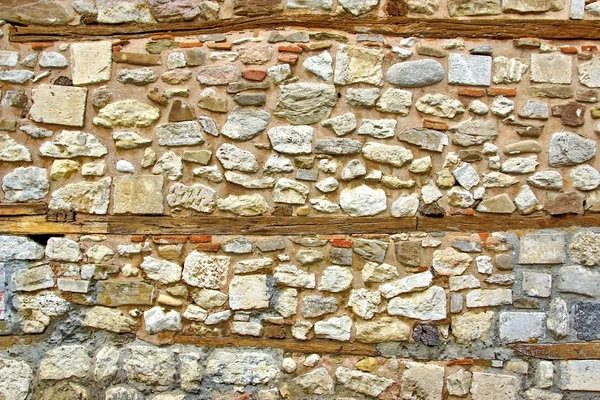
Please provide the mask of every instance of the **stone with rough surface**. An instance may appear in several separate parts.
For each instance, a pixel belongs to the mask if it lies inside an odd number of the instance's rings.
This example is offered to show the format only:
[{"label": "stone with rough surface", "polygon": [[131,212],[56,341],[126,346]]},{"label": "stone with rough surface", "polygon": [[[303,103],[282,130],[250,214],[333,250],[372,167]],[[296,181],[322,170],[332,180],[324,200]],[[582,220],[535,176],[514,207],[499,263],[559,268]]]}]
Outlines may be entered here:
[{"label": "stone with rough surface", "polygon": [[565,55],[554,53],[549,54],[531,54],[531,81],[538,83],[546,83],[567,84],[571,84],[572,58],[570,55]]},{"label": "stone with rough surface", "polygon": [[454,53],[450,55],[448,62],[448,83],[452,84],[478,86],[489,86],[491,82],[492,58],[488,56],[476,55],[467,55]]},{"label": "stone with rough surface", "polygon": [[70,50],[72,67],[72,79],[74,85],[85,85],[109,81],[111,79],[112,63],[112,45],[111,41],[95,41],[87,43],[74,43],[69,46]]},{"label": "stone with rough surface", "polygon": [[40,154],[45,157],[62,158],[91,157],[101,157],[107,154],[108,150],[99,139],[98,137],[90,133],[79,131],[68,131],[64,130],[56,136],[54,141],[43,143],[40,147]]},{"label": "stone with rough surface", "polygon": [[78,87],[41,84],[33,92],[32,98],[33,104],[29,112],[29,117],[34,121],[44,123],[80,127],[84,126],[85,107],[87,95],[87,89]]},{"label": "stone with rough surface", "polygon": [[444,289],[438,286],[433,286],[424,291],[396,297],[390,300],[388,304],[388,313],[391,315],[397,315],[422,320],[441,320],[446,318],[446,295]]},{"label": "stone with rough surface", "polygon": [[125,348],[126,354],[122,356],[123,364],[122,368],[129,382],[139,382],[148,385],[169,385],[174,382],[176,373],[176,363],[174,353],[168,349],[145,345],[134,344]]},{"label": "stone with rough surface", "polygon": [[335,372],[336,377],[341,384],[347,388],[358,393],[365,394],[373,397],[377,397],[393,384],[393,380],[376,375],[343,367],[338,367]]},{"label": "stone with rough surface", "polygon": [[46,356],[40,363],[38,373],[40,379],[45,380],[58,380],[67,379],[72,377],[79,378],[85,378],[91,367],[91,359],[85,346],[79,345],[65,345],[53,348],[46,354]]},{"label": "stone with rough surface", "polygon": [[225,284],[229,269],[230,257],[226,256],[211,256],[197,251],[193,251],[185,259],[182,276],[183,280],[189,285],[202,288],[215,289],[219,289]]},{"label": "stone with rough surface", "polygon": [[108,104],[100,110],[98,116],[93,119],[94,126],[95,125],[110,129],[117,127],[135,127],[139,128],[151,126],[160,116],[160,110],[154,106],[134,100],[123,100]]},{"label": "stone with rough surface", "polygon": [[249,385],[266,384],[277,376],[279,372],[279,366],[282,362],[283,354],[281,350],[276,350],[272,352],[267,350],[251,349],[246,350],[234,349],[225,349],[221,350],[217,350],[210,356],[206,362],[206,367],[204,373],[212,382],[217,383],[231,384],[239,386]]},{"label": "stone with rough surface", "polygon": [[49,187],[48,174],[46,169],[37,167],[19,167],[4,176],[2,184],[2,188],[6,200],[13,201],[23,201],[43,199],[48,193]]},{"label": "stone with rough surface", "polygon": [[473,400],[517,400],[519,395],[520,385],[518,378],[511,375],[505,375],[480,372],[473,372],[471,390],[471,395]]},{"label": "stone with rough surface", "polygon": [[29,392],[30,384],[33,378],[32,369],[26,362],[3,358],[2,358],[0,360],[0,391],[7,399],[16,400],[25,400]]},{"label": "stone with rough surface", "polygon": [[405,371],[402,375],[402,379],[401,394],[403,399],[412,399],[435,400],[441,399],[444,385],[444,367],[438,365],[413,362],[407,362]]},{"label": "stone with rough surface", "polygon": [[273,112],[276,116],[286,119],[289,123],[296,125],[308,125],[319,122],[323,119],[328,117],[337,101],[337,93],[334,86],[323,83],[317,83],[301,82],[278,86],[279,98],[277,103]]},{"label": "stone with rough surface", "polygon": [[467,119],[450,128],[448,132],[453,143],[457,145],[466,147],[483,144],[483,143],[496,138],[498,135],[498,130],[497,123],[494,119],[480,120]]},{"label": "stone with rough surface", "polygon": [[357,83],[364,83],[379,86],[383,85],[383,79],[382,64],[384,53],[382,50],[351,46],[345,45],[341,45],[336,56],[336,64],[334,78],[335,85],[347,85]]},{"label": "stone with rough surface", "polygon": [[109,200],[110,194],[111,178],[105,178],[96,182],[81,182],[66,185],[52,193],[52,197],[49,204],[49,208],[55,210],[70,210],[78,212],[93,214],[106,214],[108,210]]},{"label": "stone with rough surface", "polygon": [[113,180],[114,193],[113,196],[113,212],[116,214],[123,214],[127,213],[136,214],[162,214],[163,210],[163,199],[162,190],[164,180],[162,176],[146,175],[136,175],[134,176],[116,176]]},{"label": "stone with rough surface", "polygon": [[374,189],[364,184],[353,188],[348,187],[341,191],[340,196],[340,205],[345,212],[352,216],[370,216],[379,214],[387,209],[387,201],[385,193],[382,189]]}]

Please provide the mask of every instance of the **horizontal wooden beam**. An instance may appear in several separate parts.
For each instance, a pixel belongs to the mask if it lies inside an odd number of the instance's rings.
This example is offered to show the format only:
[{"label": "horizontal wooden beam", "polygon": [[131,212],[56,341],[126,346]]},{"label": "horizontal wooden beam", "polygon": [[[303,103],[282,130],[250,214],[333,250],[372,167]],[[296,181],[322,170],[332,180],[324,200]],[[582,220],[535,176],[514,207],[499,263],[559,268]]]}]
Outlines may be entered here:
[{"label": "horizontal wooden beam", "polygon": [[11,216],[34,215],[44,215],[47,211],[47,207],[46,203],[0,203],[0,216]]},{"label": "horizontal wooden beam", "polygon": [[304,14],[302,15],[275,15],[226,19],[214,21],[188,22],[156,24],[96,25],[55,26],[15,26],[11,28],[10,41],[17,42],[84,40],[90,40],[106,38],[134,38],[166,33],[179,36],[261,29],[272,29],[286,27],[313,30],[337,30],[350,33],[377,33],[395,36],[415,36],[427,38],[450,38],[454,37],[477,38],[485,38],[501,40],[529,37],[548,39],[600,39],[600,20],[504,19],[473,18],[465,19],[437,18],[381,17],[359,17]]},{"label": "horizontal wooden beam", "polygon": [[357,343],[342,343],[324,340],[311,340],[306,342],[290,339],[277,339],[230,337],[213,338],[200,336],[176,335],[173,341],[176,343],[200,346],[221,347],[260,347],[279,348],[287,351],[303,353],[336,354],[345,355],[378,356],[379,354],[375,347],[370,345]]},{"label": "horizontal wooden beam", "polygon": [[124,215],[114,216],[104,216],[77,214],[74,222],[47,222],[45,215],[4,216],[0,215],[0,234],[109,234],[118,235],[141,234],[182,235],[191,234],[228,235],[305,235],[328,234],[391,234],[416,231],[425,232],[475,232],[512,231],[557,228],[582,227],[600,227],[600,214],[576,215],[559,217],[543,216],[521,216],[517,215],[503,216],[488,215],[466,216],[450,216],[442,218],[419,217],[415,218],[369,217],[325,217],[321,216],[299,217],[227,217],[217,216],[209,217],[131,216]]},{"label": "horizontal wooden beam", "polygon": [[600,358],[600,343],[562,343],[540,344],[520,343],[518,344],[510,345],[513,349],[522,354],[529,357],[554,360],[585,359],[596,359]]}]

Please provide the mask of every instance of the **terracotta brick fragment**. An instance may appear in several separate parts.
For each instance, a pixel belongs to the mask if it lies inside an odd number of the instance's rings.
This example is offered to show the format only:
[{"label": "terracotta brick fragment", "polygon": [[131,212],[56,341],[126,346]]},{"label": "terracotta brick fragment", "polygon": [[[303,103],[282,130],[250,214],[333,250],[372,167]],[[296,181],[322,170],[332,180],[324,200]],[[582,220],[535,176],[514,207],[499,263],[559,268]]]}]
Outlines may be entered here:
[{"label": "terracotta brick fragment", "polygon": [[220,243],[199,243],[195,245],[195,249],[200,251],[211,252],[217,252],[219,251],[221,247]]},{"label": "terracotta brick fragment", "polygon": [[192,235],[189,237],[189,241],[192,243],[211,243],[212,241],[212,235]]},{"label": "terracotta brick fragment", "polygon": [[151,36],[151,39],[154,40],[159,40],[164,39],[173,40],[176,38],[172,35],[168,34],[157,34],[159,35],[155,35]]},{"label": "terracotta brick fragment", "polygon": [[473,359],[458,359],[454,360],[449,360],[447,364],[448,366],[455,365],[472,365],[475,363]]},{"label": "terracotta brick fragment", "polygon": [[458,90],[458,94],[459,96],[472,97],[482,97],[486,95],[486,93],[485,89],[466,88],[462,88]]},{"label": "terracotta brick fragment", "polygon": [[595,45],[582,45],[581,47],[582,51],[587,52],[594,52],[598,51],[598,47]]},{"label": "terracotta brick fragment", "polygon": [[52,42],[34,42],[30,43],[32,50],[42,50],[49,47],[51,47],[55,44]]},{"label": "terracotta brick fragment", "polygon": [[425,119],[423,121],[423,127],[428,129],[432,129],[441,131],[445,131],[449,128],[448,127],[447,123],[440,121]]},{"label": "terracotta brick fragment", "polygon": [[384,56],[384,60],[387,62],[391,61],[393,58],[393,54],[391,52],[387,52]]},{"label": "terracotta brick fragment", "polygon": [[515,88],[490,88],[488,89],[487,90],[487,95],[490,96],[496,96],[515,97],[517,94],[517,89]]},{"label": "terracotta brick fragment", "polygon": [[266,78],[267,74],[266,71],[258,70],[244,70],[242,73],[243,78],[248,80],[255,81],[262,81]]},{"label": "terracotta brick fragment", "polygon": [[123,46],[121,45],[113,45],[112,47],[112,51],[115,52],[121,51],[123,48]]},{"label": "terracotta brick fragment", "polygon": [[140,234],[138,235],[131,235],[131,239],[130,237],[131,242],[137,242],[135,243],[144,242],[146,238],[146,235]]},{"label": "terracotta brick fragment", "polygon": [[561,46],[560,49],[561,52],[565,54],[577,54],[578,52],[578,51],[577,47],[573,46]]},{"label": "terracotta brick fragment", "polygon": [[230,43],[224,42],[226,43],[208,43],[207,46],[208,48],[216,50],[231,50],[232,46],[232,44]]},{"label": "terracotta brick fragment", "polygon": [[285,53],[278,55],[278,61],[281,62],[287,63],[292,65],[296,65],[299,57],[295,54]]},{"label": "terracotta brick fragment", "polygon": [[383,45],[382,43],[374,42],[364,42],[360,44],[370,47],[383,47]]},{"label": "terracotta brick fragment", "polygon": [[347,248],[351,248],[352,246],[352,241],[345,239],[335,239],[331,241],[333,247]]},{"label": "terracotta brick fragment", "polygon": [[281,52],[298,53],[302,53],[303,51],[304,50],[300,47],[295,45],[280,45],[282,46],[278,46],[278,51]]},{"label": "terracotta brick fragment", "polygon": [[202,47],[204,43],[200,42],[179,42],[178,45],[179,48],[193,48]]},{"label": "terracotta brick fragment", "polygon": [[152,237],[153,242],[159,244],[178,244],[187,243],[188,239],[188,235],[156,235]]},{"label": "terracotta brick fragment", "polygon": [[482,232],[478,234],[482,241],[483,241],[487,240],[490,234],[488,233],[490,232]]}]

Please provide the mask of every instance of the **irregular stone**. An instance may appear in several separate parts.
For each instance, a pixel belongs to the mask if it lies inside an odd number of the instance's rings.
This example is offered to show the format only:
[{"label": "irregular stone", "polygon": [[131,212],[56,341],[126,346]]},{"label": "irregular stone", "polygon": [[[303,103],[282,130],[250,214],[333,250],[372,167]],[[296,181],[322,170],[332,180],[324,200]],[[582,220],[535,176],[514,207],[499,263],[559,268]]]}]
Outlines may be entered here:
[{"label": "irregular stone", "polygon": [[246,141],[254,138],[265,129],[269,122],[270,118],[270,114],[262,109],[237,107],[229,114],[226,122],[222,128],[220,133],[229,138],[238,141]]},{"label": "irregular stone", "polygon": [[30,80],[34,78],[34,74],[32,71],[24,70],[12,70],[8,71],[4,71],[0,72],[0,81],[7,82],[14,84],[23,84]]},{"label": "irregular stone", "polygon": [[520,213],[525,215],[530,214],[533,212],[541,210],[543,207],[540,203],[531,189],[528,185],[523,185],[514,200],[516,206]]},{"label": "irregular stone", "polygon": [[324,367],[320,367],[308,373],[301,375],[294,379],[294,382],[302,388],[304,392],[312,394],[331,395],[334,393],[334,381]]},{"label": "irregular stone", "polygon": [[460,167],[456,168],[452,173],[458,183],[467,190],[469,190],[478,185],[480,180],[479,176],[474,168],[468,163],[463,163]]},{"label": "irregular stone", "polygon": [[332,138],[330,139],[317,139],[315,145],[314,152],[318,154],[339,155],[351,155],[360,153],[362,146],[361,142],[357,140],[353,139],[345,138]]},{"label": "irregular stone", "polygon": [[2,19],[10,22],[35,24],[44,25],[62,25],[67,24],[74,19],[73,12],[63,5],[57,2],[53,1],[25,0],[6,0],[0,6],[0,14],[2,14]]},{"label": "irregular stone", "polygon": [[303,63],[303,67],[310,72],[325,81],[327,81],[333,77],[332,58],[328,51],[324,51],[324,52],[317,56],[308,57]]},{"label": "irregular stone", "polygon": [[448,62],[448,83],[452,84],[478,86],[489,86],[491,82],[492,58],[488,56],[474,55],[469,55],[454,53],[450,55]]},{"label": "irregular stone", "polygon": [[253,194],[249,195],[229,195],[226,199],[217,199],[217,207],[223,211],[229,211],[235,214],[243,216],[253,216],[262,215],[270,209],[268,202],[260,194]]},{"label": "irregular stone", "polygon": [[49,187],[48,174],[46,169],[37,167],[18,167],[11,172],[6,174],[3,179],[2,188],[6,200],[19,202],[23,201],[43,199],[48,193]]},{"label": "irregular stone", "polygon": [[189,285],[203,288],[214,289],[219,289],[224,285],[229,271],[230,257],[226,256],[208,256],[207,254],[196,251],[192,251],[186,258],[184,264],[182,278]]},{"label": "irregular stone", "polygon": [[108,104],[100,110],[98,116],[93,119],[94,126],[95,125],[110,129],[117,127],[147,127],[153,124],[160,116],[160,110],[153,106],[134,100],[123,100]]},{"label": "irregular stone", "polygon": [[225,142],[216,152],[216,156],[226,170],[235,170],[243,172],[256,172],[258,169],[258,163],[255,156],[250,152],[238,148]]},{"label": "irregular stone", "polygon": [[454,118],[457,114],[464,113],[465,110],[461,102],[445,94],[426,94],[416,102],[415,107],[422,113],[445,118]]},{"label": "irregular stone", "polygon": [[192,71],[187,69],[178,69],[167,71],[161,74],[161,80],[166,83],[172,85],[178,85],[188,81],[192,78]]},{"label": "irregular stone", "polygon": [[522,288],[524,293],[529,296],[534,297],[550,297],[552,277],[549,274],[529,271],[524,271],[523,273]]},{"label": "irregular stone", "polygon": [[432,284],[433,275],[428,271],[425,272],[413,274],[397,280],[384,284],[379,287],[379,290],[385,298],[389,299],[397,296],[401,294],[419,291],[427,288]]},{"label": "irregular stone", "polygon": [[42,123],[63,125],[80,127],[84,126],[85,105],[87,96],[87,89],[78,87],[41,84],[33,91],[32,98],[33,104],[29,112],[29,117],[34,121]]},{"label": "irregular stone", "polygon": [[[551,334],[556,339],[561,339],[567,336],[570,331],[570,319],[567,304],[562,298],[553,298],[550,304],[546,321],[547,328]],[[577,279],[586,279],[583,277],[579,277],[578,275]],[[600,276],[598,276],[599,280]]]},{"label": "irregular stone", "polygon": [[549,115],[549,108],[547,103],[536,101],[528,100],[521,109],[518,114],[522,118],[535,119],[544,120],[548,119]]},{"label": "irregular stone", "polygon": [[52,193],[49,208],[53,210],[69,210],[91,214],[106,214],[108,210],[110,192],[111,178],[105,178],[95,182],[80,182],[66,185]]},{"label": "irregular stone", "polygon": [[437,274],[448,276],[461,275],[469,266],[473,259],[467,254],[456,251],[453,247],[449,247],[443,250],[435,250],[433,253],[433,267]]},{"label": "irregular stone", "polygon": [[116,79],[120,82],[126,84],[131,84],[139,86],[143,86],[157,81],[158,77],[157,73],[153,69],[146,67],[142,68],[136,69],[126,69],[120,70],[117,74]]},{"label": "irregular stone", "polygon": [[191,296],[194,302],[201,307],[209,309],[219,307],[226,303],[228,299],[228,295],[216,290],[204,289],[196,290],[191,291]]},{"label": "irregular stone", "polygon": [[97,0],[96,4],[98,12],[98,22],[101,23],[111,24],[132,23],[154,23],[155,21],[153,17],[148,4],[143,0],[133,0],[125,4],[121,4],[118,0]]},{"label": "irregular stone", "polygon": [[207,360],[204,374],[215,383],[222,384],[231,384],[239,386],[249,385],[266,384],[278,376],[279,372],[279,367],[283,355],[281,351],[277,351],[271,352],[267,350],[251,349],[240,351],[240,349],[224,349],[222,350],[216,350]]},{"label": "irregular stone", "polygon": [[590,166],[586,164],[577,166],[570,171],[570,176],[572,180],[572,185],[577,189],[584,191],[588,191],[596,189],[600,184],[600,174],[597,170]]},{"label": "irregular stone", "polygon": [[534,174],[527,179],[528,183],[535,187],[548,190],[561,190],[563,187],[563,181],[562,177],[558,171],[553,171],[549,170],[547,171],[540,171]]},{"label": "irregular stone", "polygon": [[242,310],[268,308],[271,296],[266,275],[247,275],[243,276],[234,276],[229,286],[229,303],[232,310]]},{"label": "irregular stone", "polygon": [[144,312],[144,324],[147,333],[151,335],[166,331],[179,331],[182,329],[181,316],[176,310],[170,310],[165,313],[163,309],[160,306],[156,306]]},{"label": "irregular stone", "polygon": [[437,365],[412,362],[407,362],[405,370],[402,375],[402,379],[401,394],[404,399],[418,398],[427,399],[441,399],[444,385],[444,367]]},{"label": "irregular stone", "polygon": [[20,127],[19,125],[19,130],[34,138],[44,138],[51,137],[53,133],[51,130],[39,127],[32,125],[21,125]]},{"label": "irregular stone", "polygon": [[493,71],[494,71],[492,79],[493,83],[498,84],[506,84],[517,83],[521,81],[523,75],[529,67],[516,58],[508,58],[504,56],[500,56],[493,59]]},{"label": "irregular stone", "polygon": [[544,337],[545,331],[545,322],[546,314],[541,312],[502,312],[499,316],[499,335],[501,340],[506,343],[511,342],[525,342]]},{"label": "irregular stone", "polygon": [[499,96],[494,99],[491,108],[491,114],[501,117],[505,117],[509,115],[509,114],[513,112],[515,106],[514,101],[508,99],[503,96]]},{"label": "irregular stone", "polygon": [[462,397],[466,396],[469,392],[471,384],[472,378],[472,373],[461,368],[457,371],[447,376],[446,380],[446,384],[448,391],[450,395]]},{"label": "irregular stone", "polygon": [[600,265],[600,247],[597,242],[600,235],[599,233],[588,231],[583,231],[575,234],[572,238],[568,246],[569,257],[573,262],[587,266]]},{"label": "irregular stone", "polygon": [[470,104],[468,110],[477,115],[484,115],[488,113],[489,112],[489,108],[486,104],[479,100],[473,100]]},{"label": "irregular stone", "polygon": [[417,211],[419,206],[419,202],[418,195],[413,193],[413,194],[399,196],[392,204],[390,208],[390,211],[393,217],[411,217],[415,215]]},{"label": "irregular stone", "polygon": [[58,134],[53,142],[45,142],[40,147],[40,154],[47,157],[60,158],[91,157],[101,157],[107,154],[108,150],[102,143],[97,136],[90,133],[79,131],[68,131],[64,130]]},{"label": "irregular stone", "polygon": [[87,349],[83,346],[79,345],[65,345],[51,349],[47,354],[45,358],[40,361],[38,372],[39,378],[43,380],[58,380],[67,379],[72,377],[81,378],[85,378],[91,367],[91,359],[87,353]]},{"label": "irregular stone", "polygon": [[313,128],[308,126],[279,126],[269,130],[267,133],[273,149],[278,152],[286,154],[291,154],[295,155],[300,154],[310,154],[312,150]]},{"label": "irregular stone", "polygon": [[448,132],[453,143],[457,145],[466,147],[483,144],[485,142],[494,139],[498,136],[498,130],[496,121],[492,119],[482,120],[475,120],[469,119],[459,123],[456,125],[450,128]]},{"label": "irregular stone", "polygon": [[386,90],[377,102],[376,105],[377,110],[381,112],[395,113],[404,116],[408,115],[412,104],[412,92],[399,89],[389,88],[391,89]]},{"label": "irregular stone", "polygon": [[273,191],[273,201],[277,203],[296,204],[305,204],[309,189],[307,186],[295,181],[285,178],[280,178],[277,182]]},{"label": "irregular stone", "polygon": [[46,264],[28,269],[20,270],[14,273],[12,280],[14,289],[16,291],[34,291],[47,288],[52,288],[54,285],[54,274],[50,266]]},{"label": "irregular stone", "polygon": [[558,0],[544,1],[540,2],[531,0],[503,0],[502,7],[505,12],[534,13],[538,12],[557,11],[561,10],[565,7],[563,1]]},{"label": "irregular stone", "polygon": [[597,81],[600,74],[600,63],[598,59],[593,59],[589,62],[583,63],[578,66],[579,80],[581,84],[592,88],[596,88],[600,87],[600,85]]},{"label": "irregular stone", "polygon": [[421,292],[412,293],[407,295],[395,297],[388,302],[388,313],[391,315],[398,315],[410,318],[425,320],[440,320],[446,318],[446,296],[443,288],[437,286],[433,286]]},{"label": "irregular stone", "polygon": [[410,327],[405,323],[394,318],[383,316],[381,317],[376,317],[369,321],[358,320],[355,322],[356,334],[356,339],[361,342],[366,343],[376,343],[391,342],[406,341],[409,339],[410,331]]},{"label": "irregular stone", "polygon": [[350,338],[350,334],[352,326],[352,319],[346,315],[341,317],[333,317],[327,320],[322,320],[315,323],[314,329],[315,335],[323,338],[341,341],[348,341]]},{"label": "irregular stone", "polygon": [[276,283],[292,287],[303,288],[314,288],[316,285],[314,273],[310,273],[300,269],[293,265],[280,265],[275,269],[274,278]]},{"label": "irregular stone", "polygon": [[379,312],[379,304],[381,301],[381,294],[377,291],[372,291],[363,288],[352,290],[348,301],[347,306],[352,308],[352,311],[364,319],[371,319],[375,314]]},{"label": "irregular stone", "polygon": [[559,386],[561,390],[578,391],[591,391],[595,392],[600,391],[596,384],[600,375],[600,362],[597,360],[569,360],[560,362],[560,377]]},{"label": "irregular stone", "polygon": [[506,192],[501,194],[485,199],[478,205],[476,210],[480,212],[489,213],[506,214],[510,214],[516,210],[516,207]]},{"label": "irregular stone", "polygon": [[[102,330],[105,330],[118,333],[134,332],[137,328],[137,324],[136,320],[122,311],[117,309],[98,306],[86,309],[82,320],[83,325]],[[95,373],[96,377],[98,378],[98,372]],[[96,367],[96,371],[98,371],[98,364]]]},{"label": "irregular stone", "polygon": [[21,400],[25,400],[29,392],[31,382],[33,378],[32,369],[26,362],[2,358],[0,361],[0,376],[3,376],[0,380],[0,390],[7,399]]},{"label": "irregular stone", "polygon": [[339,3],[345,10],[351,14],[356,16],[364,14],[370,11],[376,7],[378,3],[378,0],[368,0],[364,1],[352,0],[343,0]]},{"label": "irregular stone", "polygon": [[387,145],[373,142],[367,142],[362,149],[363,156],[367,159],[373,161],[383,164],[388,164],[398,168],[414,158],[411,151],[402,146]]},{"label": "irregular stone", "polygon": [[488,311],[477,313],[469,311],[462,314],[452,316],[451,319],[452,333],[455,338],[457,343],[466,344],[478,340],[487,340],[489,337],[497,315],[492,311]]},{"label": "irregular stone", "polygon": [[518,378],[514,376],[479,372],[473,372],[472,375],[471,395],[473,400],[517,400],[519,395],[520,385]]},{"label": "irregular stone", "polygon": [[182,122],[177,122],[158,125],[156,129],[156,134],[158,138],[158,142],[160,146],[189,146],[204,143],[204,138],[200,124],[196,121],[184,121]]},{"label": "irregular stone", "polygon": [[353,188],[347,187],[340,192],[340,206],[345,212],[352,216],[370,216],[378,214],[386,210],[387,208],[387,202],[385,192],[381,189],[373,189],[363,183],[362,185]]},{"label": "irregular stone", "polygon": [[342,292],[350,288],[353,279],[352,270],[349,268],[333,265],[324,269],[323,274],[319,283],[318,288],[319,290],[337,293]]},{"label": "irregular stone", "polygon": [[61,54],[57,52],[51,52],[43,51],[39,60],[39,66],[43,68],[53,68],[60,69],[68,67],[68,62],[66,58]]},{"label": "irregular stone", "polygon": [[348,389],[358,393],[365,394],[376,398],[394,383],[393,379],[384,378],[377,375],[355,370],[352,370],[341,366],[336,369],[335,374],[339,382]]},{"label": "irregular stone", "polygon": [[555,54],[531,54],[531,81],[538,83],[546,83],[569,84],[571,83],[572,60],[571,56],[553,53]]},{"label": "irregular stone", "polygon": [[537,160],[537,156],[533,156],[525,157],[516,157],[510,158],[503,162],[501,166],[501,171],[505,173],[514,174],[526,174],[534,172],[539,164]]},{"label": "irregular stone", "polygon": [[345,45],[341,45],[336,56],[336,64],[334,76],[334,83],[338,85],[346,85],[356,83],[364,83],[379,86],[383,84],[382,62],[384,54],[382,50],[376,49],[370,49]]},{"label": "irregular stone", "polygon": [[324,118],[328,117],[337,101],[337,93],[334,86],[322,83],[315,83],[302,82],[278,86],[279,98],[274,111],[275,115],[286,120],[292,124],[297,125],[309,125],[320,121]]},{"label": "irregular stone", "polygon": [[145,272],[149,279],[155,280],[165,284],[173,283],[179,281],[181,278],[182,267],[176,263],[154,258],[150,256],[146,256],[140,266],[141,269]]},{"label": "irregular stone", "polygon": [[175,367],[176,363],[174,353],[168,349],[145,345],[136,345],[129,345],[125,350],[128,354],[122,356],[123,364],[123,369],[129,382],[139,382],[148,385],[166,386],[174,383],[176,372]]},{"label": "irregular stone", "polygon": [[193,20],[201,14],[201,10],[198,5],[189,0],[178,0],[169,2],[165,2],[161,0],[149,0],[148,3],[153,16],[159,22],[172,22],[189,21]]},{"label": "irregular stone", "polygon": [[162,190],[164,181],[162,176],[144,175],[137,175],[135,176],[118,176],[113,179],[114,192],[113,197],[113,212],[116,214],[123,214],[127,213],[136,214],[163,214],[163,199]]},{"label": "irregular stone", "polygon": [[302,316],[306,318],[314,318],[319,317],[323,315],[333,313],[338,310],[338,305],[336,299],[332,297],[328,297],[315,295],[308,295],[303,298],[301,308]]}]

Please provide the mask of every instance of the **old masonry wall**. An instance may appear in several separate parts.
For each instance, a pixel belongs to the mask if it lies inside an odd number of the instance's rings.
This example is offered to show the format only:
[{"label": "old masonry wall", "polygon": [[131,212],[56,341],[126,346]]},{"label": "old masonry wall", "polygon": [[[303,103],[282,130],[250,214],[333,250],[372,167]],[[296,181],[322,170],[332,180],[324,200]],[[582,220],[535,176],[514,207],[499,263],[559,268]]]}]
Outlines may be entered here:
[{"label": "old masonry wall", "polygon": [[600,177],[597,145],[600,132],[600,2],[573,0],[223,0],[0,0],[0,181],[0,400],[313,400],[592,400],[600,397]]}]

